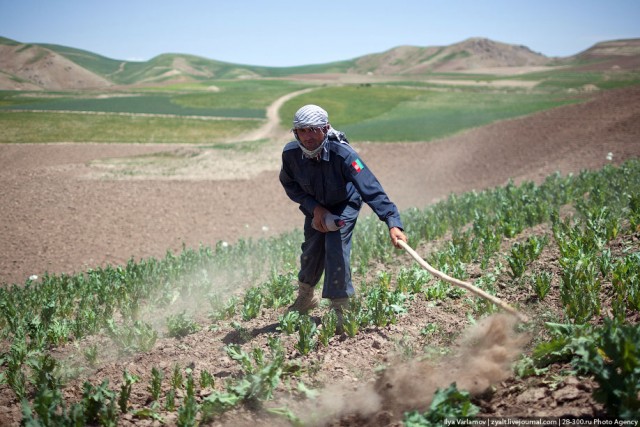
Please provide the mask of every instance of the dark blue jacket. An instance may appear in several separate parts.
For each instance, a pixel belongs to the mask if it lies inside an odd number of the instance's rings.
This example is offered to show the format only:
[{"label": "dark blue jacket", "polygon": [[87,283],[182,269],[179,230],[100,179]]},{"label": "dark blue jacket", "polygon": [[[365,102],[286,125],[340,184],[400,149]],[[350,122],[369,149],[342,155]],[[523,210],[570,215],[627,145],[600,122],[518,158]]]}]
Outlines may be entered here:
[{"label": "dark blue jacket", "polygon": [[301,212],[311,217],[316,206],[321,205],[333,213],[339,215],[347,204],[356,203],[359,207],[363,201],[369,205],[375,214],[391,228],[396,227],[403,228],[397,207],[390,200],[378,180],[349,144],[330,137],[326,142],[320,160],[315,160],[304,157],[297,141],[290,142],[284,147],[282,155],[282,166],[279,178],[289,198],[300,205]]}]

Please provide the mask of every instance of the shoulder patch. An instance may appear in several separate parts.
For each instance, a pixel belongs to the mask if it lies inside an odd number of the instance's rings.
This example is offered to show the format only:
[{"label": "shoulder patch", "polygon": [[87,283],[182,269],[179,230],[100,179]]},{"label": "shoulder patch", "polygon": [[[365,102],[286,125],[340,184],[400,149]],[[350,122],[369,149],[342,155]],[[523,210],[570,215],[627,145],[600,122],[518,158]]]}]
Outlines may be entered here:
[{"label": "shoulder patch", "polygon": [[357,159],[353,161],[351,165],[355,172],[356,173],[357,173],[361,172],[364,168],[364,166],[360,159],[356,158]]}]

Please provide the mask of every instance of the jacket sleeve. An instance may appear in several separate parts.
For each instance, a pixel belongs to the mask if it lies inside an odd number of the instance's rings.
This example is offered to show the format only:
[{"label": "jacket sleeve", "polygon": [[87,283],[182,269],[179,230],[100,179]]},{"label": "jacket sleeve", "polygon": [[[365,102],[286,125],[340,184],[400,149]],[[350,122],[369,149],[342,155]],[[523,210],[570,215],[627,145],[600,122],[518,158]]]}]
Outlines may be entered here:
[{"label": "jacket sleeve", "polygon": [[389,228],[396,227],[403,229],[403,225],[396,205],[392,203],[379,181],[362,160],[354,152],[345,159],[344,170],[345,175],[354,185],[361,196],[364,202],[368,204],[381,221],[385,222]]},{"label": "jacket sleeve", "polygon": [[286,161],[285,157],[283,154],[282,165],[279,176],[279,179],[287,195],[291,200],[300,205],[302,211],[309,216],[313,216],[314,208],[320,204],[310,195],[306,192],[303,189],[295,180],[292,172]]}]

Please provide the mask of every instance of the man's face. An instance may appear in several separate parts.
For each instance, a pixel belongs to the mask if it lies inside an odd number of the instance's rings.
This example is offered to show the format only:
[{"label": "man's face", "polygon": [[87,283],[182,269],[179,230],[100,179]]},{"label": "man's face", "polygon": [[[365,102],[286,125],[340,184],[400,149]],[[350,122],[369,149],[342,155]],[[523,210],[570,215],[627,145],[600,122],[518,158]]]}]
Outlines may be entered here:
[{"label": "man's face", "polygon": [[312,151],[318,148],[323,141],[325,137],[327,126],[323,127],[318,127],[300,128],[296,129],[297,136],[302,145],[308,150]]}]

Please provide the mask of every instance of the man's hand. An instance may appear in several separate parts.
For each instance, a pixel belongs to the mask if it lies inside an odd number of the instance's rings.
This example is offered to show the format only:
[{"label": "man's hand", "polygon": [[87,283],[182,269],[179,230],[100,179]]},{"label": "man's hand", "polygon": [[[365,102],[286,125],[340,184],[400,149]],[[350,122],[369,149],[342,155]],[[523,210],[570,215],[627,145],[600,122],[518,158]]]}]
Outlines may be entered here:
[{"label": "man's hand", "polygon": [[401,229],[397,227],[393,227],[389,230],[389,234],[393,244],[396,248],[401,249],[401,246],[398,245],[398,240],[401,240],[408,244],[408,240],[407,237]]},{"label": "man's hand", "polygon": [[320,205],[315,207],[313,214],[312,227],[316,230],[325,233],[329,231],[326,226],[324,220],[325,215],[329,213],[327,209]]}]

